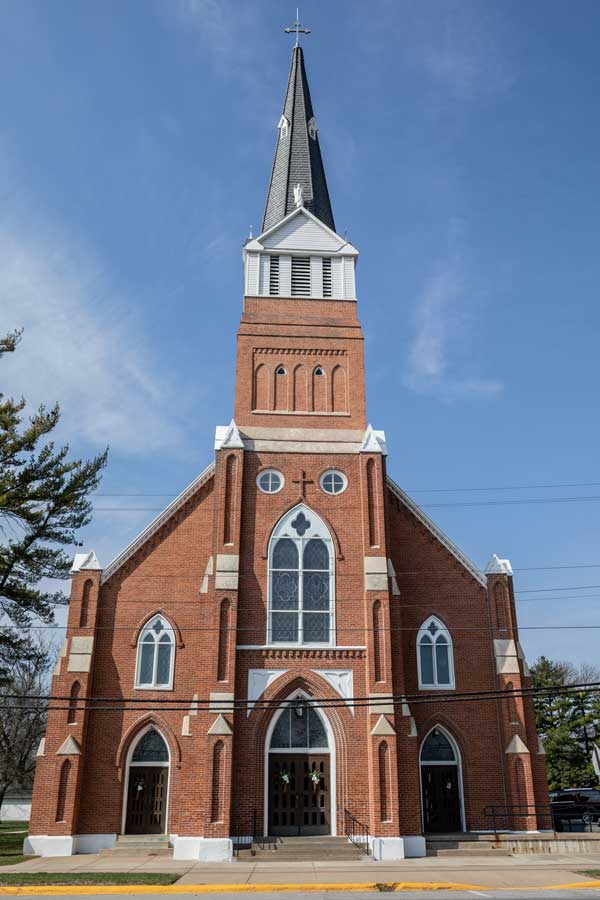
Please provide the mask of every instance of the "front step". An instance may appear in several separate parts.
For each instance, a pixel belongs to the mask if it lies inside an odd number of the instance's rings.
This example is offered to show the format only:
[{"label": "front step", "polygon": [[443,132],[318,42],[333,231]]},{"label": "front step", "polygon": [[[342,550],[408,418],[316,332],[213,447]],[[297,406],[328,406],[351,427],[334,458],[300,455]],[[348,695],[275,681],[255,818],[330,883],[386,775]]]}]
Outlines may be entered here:
[{"label": "front step", "polygon": [[426,838],[426,856],[442,856],[499,857],[512,855],[509,850],[497,847],[494,841],[490,839],[489,835],[474,834],[446,835],[437,835],[433,838]]},{"label": "front step", "polygon": [[245,848],[237,854],[236,859],[241,861],[296,862],[313,861],[341,862],[366,859],[367,855],[344,837],[328,836],[313,836],[309,837],[281,837],[266,839],[257,839],[252,848]]},{"label": "front step", "polygon": [[173,852],[169,842],[169,836],[162,834],[154,834],[150,835],[119,835],[115,844],[111,849],[101,851],[101,856],[151,856],[172,857]]}]

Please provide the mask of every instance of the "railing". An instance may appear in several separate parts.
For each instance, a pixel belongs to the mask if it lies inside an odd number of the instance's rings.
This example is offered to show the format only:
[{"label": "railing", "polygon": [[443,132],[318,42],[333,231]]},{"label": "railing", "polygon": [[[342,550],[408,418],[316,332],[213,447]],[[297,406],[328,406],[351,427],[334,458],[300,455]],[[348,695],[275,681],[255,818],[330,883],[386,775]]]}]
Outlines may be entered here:
[{"label": "railing", "polygon": [[581,833],[595,831],[594,824],[600,820],[599,815],[575,809],[577,804],[566,804],[560,809],[553,808],[549,805],[490,805],[485,807],[484,814],[491,822],[494,831],[520,831],[529,830],[528,825],[531,819],[535,819],[539,828],[545,830],[554,830],[558,832],[577,832]]},{"label": "railing", "polygon": [[371,841],[369,829],[365,824],[361,822],[351,813],[346,808],[344,811],[346,838],[366,854],[370,854],[371,850]]},{"label": "railing", "polygon": [[254,808],[252,817],[245,820],[239,821],[231,829],[231,836],[233,847],[233,853],[234,857],[238,857],[241,850],[250,850],[251,854],[255,855],[255,850],[253,846],[256,836],[257,811]]}]

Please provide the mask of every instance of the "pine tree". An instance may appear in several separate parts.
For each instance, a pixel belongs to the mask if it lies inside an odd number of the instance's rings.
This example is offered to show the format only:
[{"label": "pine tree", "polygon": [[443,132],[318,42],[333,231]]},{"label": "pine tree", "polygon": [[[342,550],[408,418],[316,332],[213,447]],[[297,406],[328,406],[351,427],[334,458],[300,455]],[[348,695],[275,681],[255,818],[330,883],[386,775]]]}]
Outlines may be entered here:
[{"label": "pine tree", "polygon": [[[53,442],[45,440],[58,424],[60,413],[58,404],[49,409],[42,405],[27,421],[24,415],[25,399],[17,401],[0,394],[0,615],[0,681],[6,680],[7,673],[18,658],[34,658],[36,650],[31,641],[31,626],[35,618],[46,624],[54,622],[53,607],[67,601],[62,591],[45,590],[40,584],[41,579],[67,579],[71,560],[64,547],[77,544],[76,531],[91,521],[92,507],[88,495],[98,486],[101,471],[106,464],[107,450],[89,461],[68,460],[69,446],[56,448]],[[0,339],[0,355],[17,350],[21,332],[14,332]]]},{"label": "pine tree", "polygon": [[534,687],[557,688],[557,692],[535,696],[535,703],[537,727],[545,749],[549,786],[551,790],[594,785],[597,781],[591,762],[591,747],[594,729],[598,727],[600,707],[598,691],[582,694],[562,694],[558,689],[571,684],[599,681],[598,672],[594,667],[585,665],[578,669],[568,662],[553,662],[542,655],[531,669]]}]

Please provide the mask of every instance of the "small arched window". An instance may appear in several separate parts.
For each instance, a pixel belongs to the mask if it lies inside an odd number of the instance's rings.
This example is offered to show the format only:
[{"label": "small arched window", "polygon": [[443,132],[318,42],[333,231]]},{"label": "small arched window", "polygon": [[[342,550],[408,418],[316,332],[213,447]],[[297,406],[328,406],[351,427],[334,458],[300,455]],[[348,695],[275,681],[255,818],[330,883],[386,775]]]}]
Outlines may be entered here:
[{"label": "small arched window", "polygon": [[283,365],[279,365],[275,370],[275,375],[280,376],[286,375],[287,373],[285,368]]},{"label": "small arched window", "polygon": [[163,616],[157,614],[145,625],[140,634],[137,647],[136,688],[168,689],[172,687],[174,663],[174,651],[175,643],[173,629]]},{"label": "small arched window", "polygon": [[70,774],[72,766],[71,762],[67,758],[62,765],[60,772],[58,790],[55,822],[61,822],[65,820],[66,810],[66,804],[69,784]]},{"label": "small arched window", "polygon": [[88,623],[90,594],[93,586],[92,580],[88,579],[85,583],[83,589],[80,613],[80,627],[87,627]]},{"label": "small arched window", "polygon": [[452,644],[449,632],[440,620],[431,616],[420,628],[417,637],[417,654],[419,687],[425,689],[450,689],[455,687]]},{"label": "small arched window", "polygon": [[79,698],[81,687],[79,682],[75,681],[71,688],[70,693],[68,710],[67,723],[72,724],[76,722],[77,702]]},{"label": "small arched window", "polygon": [[315,367],[313,374],[316,376],[324,376],[324,371],[323,369],[320,365]]},{"label": "small arched window", "polygon": [[302,504],[288,512],[273,530],[269,551],[269,642],[292,644],[328,644],[333,642],[333,564],[332,541],[328,530],[322,521],[312,510]]}]

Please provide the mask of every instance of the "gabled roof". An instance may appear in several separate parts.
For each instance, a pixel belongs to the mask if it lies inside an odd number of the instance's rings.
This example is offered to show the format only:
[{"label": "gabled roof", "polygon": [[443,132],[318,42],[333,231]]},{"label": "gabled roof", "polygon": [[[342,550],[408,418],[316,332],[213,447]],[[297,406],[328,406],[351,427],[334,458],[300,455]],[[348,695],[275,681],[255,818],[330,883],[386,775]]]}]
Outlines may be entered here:
[{"label": "gabled roof", "polygon": [[[259,235],[255,237],[248,238],[244,244],[244,251],[258,251],[277,246],[278,242],[276,238],[277,233],[289,231],[289,226],[295,218],[303,218],[307,224],[312,222],[322,233],[330,239],[330,245],[326,247],[328,255],[358,256],[358,251],[354,245],[338,234],[303,205],[294,208],[282,219],[269,227]],[[314,249],[309,246],[302,246],[306,250]]]},{"label": "gabled roof", "polygon": [[404,491],[388,476],[387,483],[390,490],[415,516],[457,560],[475,579],[481,586],[486,587],[487,582],[485,576],[469,558],[459,549]]},{"label": "gabled roof", "polygon": [[101,585],[111,578],[142,546],[148,540],[203,486],[208,482],[213,475],[215,466],[214,461],[188,485],[181,494],[177,497],[111,562],[103,572],[101,580]]},{"label": "gabled roof", "polygon": [[319,144],[319,140],[304,63],[303,51],[300,46],[295,46],[292,52],[291,66],[282,115],[279,128],[262,229],[264,231],[284,218],[294,207],[294,186],[301,185],[304,205],[335,232],[335,226]]}]

